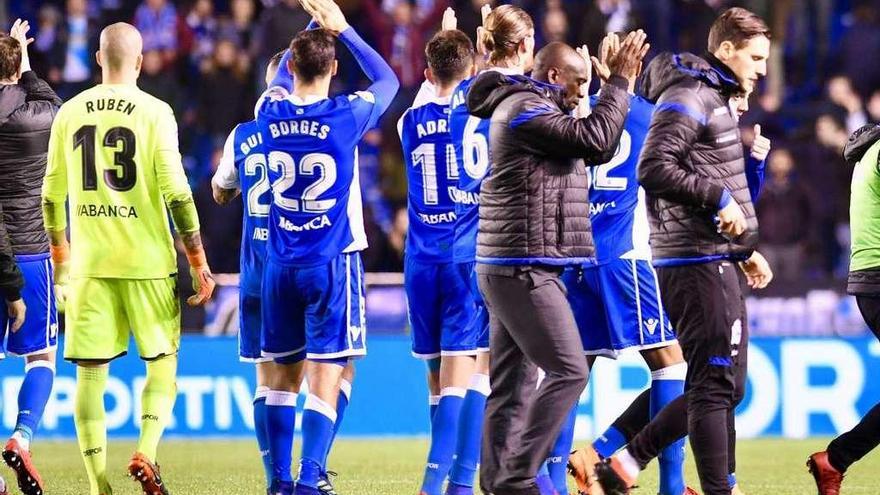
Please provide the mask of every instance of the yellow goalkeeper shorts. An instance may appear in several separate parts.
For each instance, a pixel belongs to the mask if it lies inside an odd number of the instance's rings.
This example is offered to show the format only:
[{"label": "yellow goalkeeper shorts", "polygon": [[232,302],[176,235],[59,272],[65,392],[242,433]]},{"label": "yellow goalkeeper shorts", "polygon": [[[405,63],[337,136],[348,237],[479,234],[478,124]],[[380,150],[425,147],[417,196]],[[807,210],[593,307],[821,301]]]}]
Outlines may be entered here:
[{"label": "yellow goalkeeper shorts", "polygon": [[127,354],[130,337],[133,335],[140,357],[147,360],[177,353],[180,340],[180,305],[177,290],[176,275],[162,279],[156,279],[72,278],[66,290],[67,294],[65,325],[64,358],[71,361],[108,361]]}]

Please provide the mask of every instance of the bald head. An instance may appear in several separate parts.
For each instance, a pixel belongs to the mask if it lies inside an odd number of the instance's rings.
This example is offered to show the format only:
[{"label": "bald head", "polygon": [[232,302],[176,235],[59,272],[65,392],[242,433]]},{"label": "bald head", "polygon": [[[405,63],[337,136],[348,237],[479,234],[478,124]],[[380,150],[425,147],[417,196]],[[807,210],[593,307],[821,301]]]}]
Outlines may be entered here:
[{"label": "bald head", "polygon": [[100,43],[98,57],[98,62],[104,70],[114,73],[118,72],[139,71],[142,57],[143,41],[140,33],[135,27],[126,23],[120,22],[108,26],[103,29],[100,35]]},{"label": "bald head", "polygon": [[574,48],[563,42],[551,42],[544,47],[535,55],[534,67],[532,73],[532,77],[541,81],[547,82],[547,76],[550,69],[562,70],[568,68],[575,70],[582,68],[586,71],[586,65],[584,61]]},{"label": "bald head", "polygon": [[581,87],[590,81],[589,68],[583,58],[570,46],[562,42],[552,42],[547,45],[536,54],[532,76],[536,80],[561,86],[565,93],[565,104],[572,110],[578,103],[580,99],[586,96]]}]

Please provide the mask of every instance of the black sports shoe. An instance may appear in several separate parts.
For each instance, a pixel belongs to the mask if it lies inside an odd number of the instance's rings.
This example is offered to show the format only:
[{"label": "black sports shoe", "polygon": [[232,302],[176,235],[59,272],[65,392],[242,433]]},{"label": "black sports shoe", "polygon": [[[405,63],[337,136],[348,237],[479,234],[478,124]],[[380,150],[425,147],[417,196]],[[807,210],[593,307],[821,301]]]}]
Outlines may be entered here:
[{"label": "black sports shoe", "polygon": [[317,484],[317,488],[322,494],[327,495],[338,495],[333,486],[330,480],[331,477],[336,477],[338,473],[331,471],[327,471],[322,473],[320,478]]}]

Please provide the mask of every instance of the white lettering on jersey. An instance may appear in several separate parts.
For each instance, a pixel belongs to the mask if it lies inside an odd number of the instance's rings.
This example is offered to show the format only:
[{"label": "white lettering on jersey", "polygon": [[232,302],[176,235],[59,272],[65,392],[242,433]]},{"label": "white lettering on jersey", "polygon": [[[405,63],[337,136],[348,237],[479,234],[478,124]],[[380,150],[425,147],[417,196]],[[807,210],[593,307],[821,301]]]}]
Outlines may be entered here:
[{"label": "white lettering on jersey", "polygon": [[419,213],[419,217],[422,223],[427,224],[433,225],[443,223],[450,223],[455,221],[457,217],[454,212],[445,212],[447,213],[433,214],[429,214]]},{"label": "white lettering on jersey", "polygon": [[467,192],[453,186],[449,186],[448,191],[449,195],[455,203],[470,205],[479,205],[479,193]]},{"label": "white lettering on jersey", "polygon": [[448,120],[444,119],[439,120],[433,120],[417,124],[417,134],[420,139],[428,135],[439,134],[437,133],[443,134],[448,133]]},{"label": "white lettering on jersey", "polygon": [[329,133],[331,129],[328,125],[322,125],[320,122],[307,120],[291,120],[287,121],[279,121],[268,125],[273,138],[277,138],[282,135],[309,135],[323,140],[327,139]]},{"label": "white lettering on jersey", "polygon": [[290,232],[300,232],[305,231],[318,230],[332,225],[327,215],[323,215],[314,218],[302,225],[297,225],[283,217],[280,218],[279,223],[279,227]]}]

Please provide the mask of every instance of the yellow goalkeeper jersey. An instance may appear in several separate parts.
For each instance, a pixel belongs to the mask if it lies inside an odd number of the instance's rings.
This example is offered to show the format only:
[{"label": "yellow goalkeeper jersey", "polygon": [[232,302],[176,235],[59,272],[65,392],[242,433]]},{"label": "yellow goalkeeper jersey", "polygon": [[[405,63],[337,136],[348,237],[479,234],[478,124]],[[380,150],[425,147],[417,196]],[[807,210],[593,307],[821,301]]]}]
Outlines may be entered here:
[{"label": "yellow goalkeeper jersey", "polygon": [[43,200],[62,205],[68,197],[71,244],[71,275],[75,277],[142,279],[164,278],[178,271],[166,204],[192,200],[192,194],[182,167],[175,118],[169,105],[131,85],[113,85],[101,84],[79,94],[61,107],[52,126],[48,156],[48,167],[42,190]]}]

